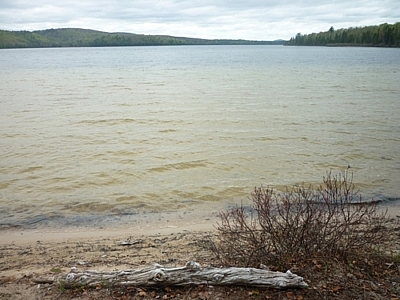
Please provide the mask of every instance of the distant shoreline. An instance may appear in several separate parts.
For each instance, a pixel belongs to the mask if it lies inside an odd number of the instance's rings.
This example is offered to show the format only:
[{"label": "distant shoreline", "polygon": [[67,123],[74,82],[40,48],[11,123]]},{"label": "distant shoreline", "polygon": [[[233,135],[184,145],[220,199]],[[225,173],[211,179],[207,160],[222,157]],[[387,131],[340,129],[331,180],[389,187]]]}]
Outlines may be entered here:
[{"label": "distant shoreline", "polygon": [[284,46],[312,47],[354,47],[373,48],[400,48],[400,46],[388,45],[382,45],[366,44],[346,43],[336,43],[336,44],[316,45],[303,45],[285,44]]},{"label": "distant shoreline", "polygon": [[0,49],[33,48],[48,48],[71,47],[107,47],[130,46],[168,46],[191,45],[282,45],[288,41],[283,40],[269,41],[248,40],[214,39],[207,39],[167,36],[168,35],[148,35],[128,33],[111,33],[86,29],[72,28],[63,28],[61,29],[51,29],[35,31],[12,31],[0,30]]},{"label": "distant shoreline", "polygon": [[357,27],[352,27],[345,29],[336,29],[332,26],[328,31],[303,35],[299,33],[288,41],[285,45],[312,46],[348,47],[387,47],[400,48],[400,22],[393,24],[388,24],[386,23],[375,26]]}]

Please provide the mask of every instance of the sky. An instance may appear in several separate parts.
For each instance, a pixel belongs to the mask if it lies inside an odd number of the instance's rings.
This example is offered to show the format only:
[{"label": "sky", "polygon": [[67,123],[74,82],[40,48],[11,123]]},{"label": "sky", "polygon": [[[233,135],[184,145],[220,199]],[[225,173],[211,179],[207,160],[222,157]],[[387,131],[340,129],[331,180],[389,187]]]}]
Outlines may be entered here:
[{"label": "sky", "polygon": [[400,22],[400,0],[292,0],[134,0],[0,0],[0,29],[9,30],[26,30],[30,31],[54,28],[80,28],[91,29],[109,32],[125,32],[141,34],[154,34],[213,39],[233,39],[264,40],[289,39],[299,33],[306,34],[316,32],[326,31],[332,26],[336,29]]}]

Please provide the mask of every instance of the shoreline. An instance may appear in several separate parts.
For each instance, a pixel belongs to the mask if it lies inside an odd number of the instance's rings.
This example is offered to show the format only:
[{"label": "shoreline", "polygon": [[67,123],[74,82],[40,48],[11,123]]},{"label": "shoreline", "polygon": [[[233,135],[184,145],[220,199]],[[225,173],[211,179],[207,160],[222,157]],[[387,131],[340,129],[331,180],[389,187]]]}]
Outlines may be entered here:
[{"label": "shoreline", "polygon": [[198,214],[177,212],[146,214],[142,215],[130,220],[131,222],[115,224],[108,226],[89,226],[86,224],[82,226],[53,227],[41,226],[37,228],[12,227],[0,229],[0,245],[6,245],[10,244],[21,245],[27,245],[40,242],[54,242],[71,241],[84,239],[125,237],[132,236],[155,235],[159,234],[164,235],[173,234],[181,232],[198,231],[204,232],[213,230],[215,225],[219,220],[217,212],[205,212],[203,211]]},{"label": "shoreline", "polygon": [[0,234],[0,245],[29,245],[34,243],[49,242],[56,242],[86,240],[86,241],[99,238],[122,238],[143,236],[166,235],[174,234],[184,232],[206,232],[214,230],[214,224],[209,221],[203,221],[205,222],[180,223],[177,225],[173,225],[161,224],[136,227],[126,226],[118,228],[105,229],[83,228],[68,229],[63,231],[55,230],[34,230],[30,229],[18,230],[18,229],[3,231]]},{"label": "shoreline", "polygon": [[[5,225],[0,226],[0,245],[15,244],[22,245],[26,245],[39,242],[52,242],[96,238],[105,237],[109,238],[113,237],[167,234],[172,234],[184,231],[199,231],[203,232],[212,231],[219,220],[219,213],[224,210],[229,209],[232,203],[228,206],[226,202],[224,206],[215,205],[211,207],[200,206],[193,211],[153,212],[140,213],[133,215],[114,216],[110,215],[105,216],[99,215],[95,216],[96,220],[101,220],[93,223],[89,221],[72,225],[71,220],[65,227],[65,223],[59,223],[54,221],[32,227]],[[400,205],[378,205],[378,209],[383,213],[387,210],[387,215],[392,219],[400,219]]]}]

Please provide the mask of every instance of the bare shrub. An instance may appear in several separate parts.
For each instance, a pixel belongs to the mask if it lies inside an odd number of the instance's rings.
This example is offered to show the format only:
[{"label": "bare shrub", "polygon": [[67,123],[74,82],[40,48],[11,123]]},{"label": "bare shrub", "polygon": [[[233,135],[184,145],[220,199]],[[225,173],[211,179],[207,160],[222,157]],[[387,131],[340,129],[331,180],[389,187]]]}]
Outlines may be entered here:
[{"label": "bare shrub", "polygon": [[217,231],[216,240],[212,244],[212,249],[222,263],[232,265],[256,266],[262,263],[287,269],[293,261],[316,258],[326,258],[345,259],[353,251],[369,251],[385,239],[387,232],[383,230],[385,222],[389,220],[386,212],[380,213],[375,202],[363,202],[361,196],[353,183],[353,175],[347,170],[335,176],[328,172],[321,185],[315,189],[302,187],[296,187],[283,193],[275,193],[273,189],[260,187],[254,189],[251,198],[253,203],[251,207],[238,206],[232,209],[220,213],[221,220],[216,226]]}]

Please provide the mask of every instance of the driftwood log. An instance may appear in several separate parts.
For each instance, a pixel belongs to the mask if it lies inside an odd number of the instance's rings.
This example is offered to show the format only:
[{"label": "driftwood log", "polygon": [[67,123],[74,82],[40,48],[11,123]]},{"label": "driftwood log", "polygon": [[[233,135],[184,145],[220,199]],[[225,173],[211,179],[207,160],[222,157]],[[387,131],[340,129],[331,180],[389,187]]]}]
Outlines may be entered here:
[{"label": "driftwood log", "polygon": [[281,288],[304,288],[308,286],[301,277],[290,272],[275,272],[262,269],[229,267],[231,268],[202,268],[199,263],[190,261],[183,267],[164,267],[157,264],[152,267],[138,270],[129,270],[108,272],[88,271],[79,271],[73,268],[63,281],[65,287],[69,288],[79,286],[97,287],[100,286],[125,286],[148,287],[181,286],[206,284],[213,285],[239,285],[259,287]]}]

